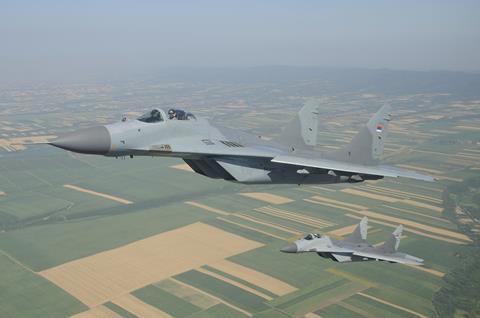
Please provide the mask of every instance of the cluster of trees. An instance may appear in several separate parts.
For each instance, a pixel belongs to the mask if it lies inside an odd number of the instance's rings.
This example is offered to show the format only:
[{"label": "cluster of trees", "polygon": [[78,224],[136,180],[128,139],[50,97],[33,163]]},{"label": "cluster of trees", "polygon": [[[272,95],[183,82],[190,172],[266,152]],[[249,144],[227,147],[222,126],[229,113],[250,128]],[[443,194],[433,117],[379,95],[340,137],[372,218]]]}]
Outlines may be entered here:
[{"label": "cluster of trees", "polygon": [[460,183],[456,183],[451,185],[446,188],[443,194],[443,198],[444,214],[452,221],[456,223],[463,232],[471,237],[473,241],[472,246],[463,250],[456,255],[460,260],[460,265],[444,276],[444,285],[435,295],[433,301],[436,311],[439,317],[480,317],[480,242],[477,235],[471,235],[470,227],[456,222],[456,215],[455,210],[457,206],[461,206],[464,200],[468,200],[469,206],[473,202],[477,211],[480,200],[480,195],[478,195],[480,188],[480,176],[467,179]]},{"label": "cluster of trees", "polygon": [[454,269],[444,276],[444,285],[434,296],[433,303],[439,317],[480,317],[480,249],[478,245],[473,247],[473,250],[469,250],[466,255],[459,255],[462,265]]}]

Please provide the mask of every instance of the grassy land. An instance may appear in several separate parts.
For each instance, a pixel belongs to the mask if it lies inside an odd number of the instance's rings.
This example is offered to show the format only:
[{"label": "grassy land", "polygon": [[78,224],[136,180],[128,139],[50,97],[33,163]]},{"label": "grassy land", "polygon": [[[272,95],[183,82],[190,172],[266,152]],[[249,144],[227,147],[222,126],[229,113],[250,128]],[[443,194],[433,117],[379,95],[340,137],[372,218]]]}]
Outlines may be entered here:
[{"label": "grassy land", "polygon": [[265,310],[269,308],[263,303],[263,299],[255,295],[245,291],[244,290],[207,275],[194,270],[192,270],[173,277],[183,282],[198,288],[207,292],[232,304],[250,312],[256,312]]},{"label": "grassy land", "polygon": [[[37,271],[45,269],[65,262],[126,244],[130,242],[211,217],[208,213],[180,203],[167,206],[163,208],[153,208],[139,211],[131,210],[120,215],[98,218],[89,218],[80,220],[37,226],[0,234],[0,248],[6,251],[25,264]],[[133,209],[129,205],[127,209]]]},{"label": "grassy land", "polygon": [[202,309],[182,299],[163,290],[152,285],[150,285],[145,287],[134,292],[133,294],[140,299],[149,304],[175,317],[182,318],[194,314]]},{"label": "grassy land", "polygon": [[87,309],[87,307],[62,290],[43,278],[23,267],[15,262],[0,251],[0,271],[1,275],[0,284],[0,317],[18,317],[20,312],[22,317],[65,317],[82,311]]},{"label": "grassy land", "polygon": [[242,318],[249,317],[223,304],[219,304],[200,312],[195,313],[188,318],[208,318],[223,317]]},{"label": "grassy land", "polygon": [[360,309],[369,313],[375,317],[390,317],[394,318],[407,317],[409,318],[418,317],[413,315],[392,307],[358,295],[354,295],[348,299],[344,301],[344,302]]},{"label": "grassy land", "polygon": [[311,291],[312,292],[302,295],[301,297],[295,298],[288,302],[279,305],[278,307],[293,316],[297,316],[314,310],[323,302],[327,302],[329,299],[334,300],[338,297],[342,297],[343,294],[352,292],[352,291],[359,287],[359,284],[353,282],[349,282],[345,280],[338,280],[338,281]]},{"label": "grassy land", "polygon": [[[124,160],[71,154],[51,147],[38,146],[14,153],[0,152],[0,196],[0,248],[26,266],[38,271],[75,259],[117,247],[153,235],[200,221],[266,245],[230,258],[234,262],[264,273],[297,287],[297,291],[278,297],[266,290],[208,266],[203,267],[275,298],[268,301],[237,287],[194,270],[180,274],[176,278],[263,318],[300,316],[312,310],[323,317],[358,317],[362,311],[377,317],[412,317],[409,313],[354,293],[363,288],[364,293],[429,316],[435,315],[432,299],[437,291],[436,301],[455,313],[466,312],[467,298],[478,294],[475,289],[465,288],[477,277],[472,274],[477,266],[471,246],[453,244],[407,232],[399,250],[425,259],[425,266],[447,273],[458,268],[443,280],[437,276],[397,264],[373,263],[339,264],[312,254],[293,255],[280,253],[280,248],[295,239],[297,235],[230,215],[226,219],[254,228],[249,229],[220,220],[216,214],[182,203],[193,201],[232,213],[238,213],[291,228],[299,232],[325,232],[358,223],[346,213],[361,217],[361,209],[352,211],[303,201],[316,195],[346,203],[365,206],[371,211],[436,227],[459,231],[457,224],[431,218],[445,218],[440,212],[399,202],[386,203],[379,200],[341,192],[345,187],[375,193],[369,185],[379,188],[378,194],[395,197],[396,190],[435,199],[410,198],[437,206],[443,189],[453,181],[443,180],[434,183],[388,178],[373,183],[320,185],[320,187],[288,185],[241,185],[213,179],[169,167],[183,162],[177,159],[159,158],[138,158]],[[354,130],[367,120],[368,114],[385,101],[393,103],[395,110],[394,120],[403,131],[392,131],[385,146],[399,152],[386,160],[390,164],[405,164],[439,171],[439,175],[461,179],[473,173],[466,167],[479,163],[465,164],[456,155],[466,148],[477,150],[478,133],[451,129],[458,125],[473,126],[478,118],[470,114],[479,104],[472,104],[471,109],[450,112],[445,119],[433,120],[423,116],[443,114],[457,101],[456,97],[428,95],[382,96],[366,99],[357,92],[342,92],[321,107],[322,116],[342,125],[345,129],[322,120],[326,132],[319,135],[320,145],[339,145],[353,135],[345,130]],[[329,91],[325,84],[302,82],[282,86],[278,93],[271,93],[273,86],[246,85],[240,88],[231,86],[224,91],[219,83],[214,89],[217,93],[208,95],[208,102],[217,107],[218,121],[272,137],[286,120],[286,114],[293,114],[306,97]],[[0,317],[64,317],[87,309],[63,291],[4,256],[0,256]],[[71,117],[74,128],[90,126],[92,109],[108,121],[119,118],[119,105],[169,103],[177,103],[178,97],[203,105],[206,99],[197,86],[187,88],[185,82],[178,88],[142,87],[131,97],[126,97],[124,88],[111,91],[112,96],[80,92],[81,98],[64,107],[75,109],[75,116],[59,113],[27,115],[11,116],[8,121],[37,123],[50,133],[65,131],[64,117]],[[241,313],[221,303],[205,308],[154,284],[133,292],[136,297],[174,316],[198,318],[221,317],[246,317]],[[272,206],[298,215],[324,220],[334,225],[318,229],[314,225],[255,211],[268,203],[238,195],[239,192],[266,192],[290,198],[295,202]],[[133,204],[128,205],[64,188],[65,183],[131,200]],[[371,222],[372,228],[369,241],[379,244],[389,236],[393,228]],[[233,111],[227,107],[223,95],[245,104],[240,116],[232,118]],[[108,301],[106,306],[123,317],[132,318],[132,314]],[[212,107],[198,106],[198,113],[209,115]],[[473,192],[463,207],[473,207]],[[430,137],[434,128],[447,132]],[[0,123],[0,133],[10,134],[9,130]],[[410,214],[393,208],[405,209],[420,214]],[[272,237],[268,233],[287,238],[284,240]],[[95,106],[100,99],[104,106]],[[173,98],[166,93],[175,91]]]},{"label": "grassy land", "polygon": [[253,289],[258,291],[275,299],[276,295],[268,290],[237,277],[214,268],[207,265],[202,267],[204,268],[211,272],[218,274],[231,280],[239,283]]},{"label": "grassy land", "polygon": [[111,302],[108,302],[103,305],[105,306],[113,311],[119,315],[123,318],[136,318],[138,317],[128,311]]},{"label": "grassy land", "polygon": [[342,317],[349,318],[353,318],[364,317],[357,313],[350,310],[337,304],[333,304],[319,310],[318,310],[314,312],[322,317],[329,318]]}]

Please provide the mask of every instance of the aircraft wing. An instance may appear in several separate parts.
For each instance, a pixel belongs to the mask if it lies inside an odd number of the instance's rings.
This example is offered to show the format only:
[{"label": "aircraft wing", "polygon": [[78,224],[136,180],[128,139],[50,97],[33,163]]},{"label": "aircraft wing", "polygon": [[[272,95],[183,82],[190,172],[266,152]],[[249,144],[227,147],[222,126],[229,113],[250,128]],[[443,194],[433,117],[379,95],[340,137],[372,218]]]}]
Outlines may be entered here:
[{"label": "aircraft wing", "polygon": [[358,251],[354,251],[353,255],[366,258],[379,260],[397,263],[413,265],[423,265],[423,259],[418,258],[410,255],[401,253],[385,254],[374,253]]},{"label": "aircraft wing", "polygon": [[343,172],[362,174],[391,177],[402,177],[426,181],[436,181],[433,177],[412,171],[406,170],[391,166],[382,165],[370,166],[353,163],[337,161],[326,159],[313,159],[301,157],[284,155],[273,157],[272,162],[303,167],[309,167],[313,168]]}]

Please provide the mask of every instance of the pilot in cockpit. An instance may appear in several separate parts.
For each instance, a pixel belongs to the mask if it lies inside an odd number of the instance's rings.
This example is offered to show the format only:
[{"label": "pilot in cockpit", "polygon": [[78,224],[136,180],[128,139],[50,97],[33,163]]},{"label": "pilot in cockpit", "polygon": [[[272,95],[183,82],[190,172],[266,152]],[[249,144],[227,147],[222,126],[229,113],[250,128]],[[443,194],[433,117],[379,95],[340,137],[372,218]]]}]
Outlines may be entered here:
[{"label": "pilot in cockpit", "polygon": [[168,111],[168,115],[170,120],[177,118],[177,114],[175,110],[176,109],[169,109]]},{"label": "pilot in cockpit", "polygon": [[186,120],[190,119],[185,111],[178,109],[173,109],[173,108],[168,110],[168,115],[170,120],[176,119],[179,120]]},{"label": "pilot in cockpit", "polygon": [[307,240],[312,240],[316,238],[320,238],[322,236],[319,234],[309,234],[305,236],[304,239]]}]

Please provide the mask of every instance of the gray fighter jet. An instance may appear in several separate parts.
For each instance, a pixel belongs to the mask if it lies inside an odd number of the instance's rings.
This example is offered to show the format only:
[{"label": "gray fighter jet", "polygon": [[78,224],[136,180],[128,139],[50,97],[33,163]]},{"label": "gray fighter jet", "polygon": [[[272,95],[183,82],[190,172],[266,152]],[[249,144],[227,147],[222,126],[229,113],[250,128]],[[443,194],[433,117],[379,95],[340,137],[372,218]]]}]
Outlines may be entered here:
[{"label": "gray fighter jet", "polygon": [[315,234],[308,234],[303,238],[281,249],[282,252],[289,253],[315,252],[320,256],[338,262],[378,261],[386,261],[392,263],[398,263],[414,265],[423,265],[423,259],[403,253],[397,251],[399,246],[401,235],[403,230],[403,226],[399,225],[388,240],[381,245],[376,247],[369,244],[366,240],[368,219],[364,217],[351,235],[347,238],[343,240],[338,240],[325,235]]},{"label": "gray fighter jet", "polygon": [[414,172],[380,164],[379,160],[383,153],[384,143],[390,119],[390,106],[383,106],[361,129],[351,142],[338,150],[323,153],[316,150],[319,112],[317,103],[311,100],[302,107],[298,114],[283,130],[279,137],[269,140],[235,130],[211,124],[208,120],[178,109],[170,109],[167,113],[160,109],[154,109],[136,119],[122,118],[121,122],[74,131],[49,143],[54,146],[75,152],[113,157],[155,156],[176,157],[181,158],[197,173],[211,178],[220,179],[249,184],[320,184],[345,182],[350,183],[379,179],[386,177],[403,177],[429,181],[434,181],[431,177]]}]

